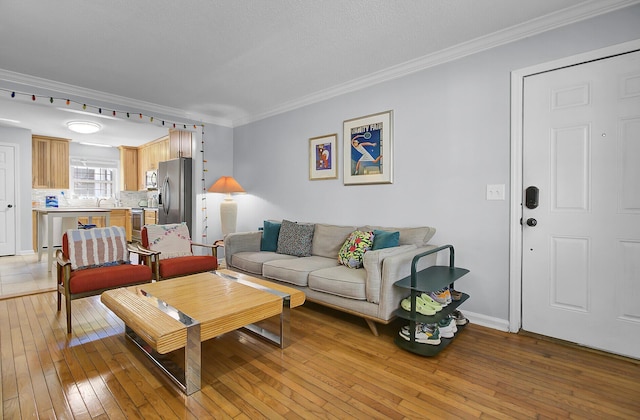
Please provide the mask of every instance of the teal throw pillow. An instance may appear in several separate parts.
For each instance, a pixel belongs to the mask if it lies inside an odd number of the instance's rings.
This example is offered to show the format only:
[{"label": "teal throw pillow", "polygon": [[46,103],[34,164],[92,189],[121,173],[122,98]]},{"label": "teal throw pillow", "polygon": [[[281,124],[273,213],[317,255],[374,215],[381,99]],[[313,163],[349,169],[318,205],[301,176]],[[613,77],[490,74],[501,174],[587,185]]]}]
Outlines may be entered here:
[{"label": "teal throw pillow", "polygon": [[363,266],[363,256],[367,250],[371,249],[374,239],[374,233],[370,231],[366,232],[355,230],[357,231],[352,232],[340,249],[338,256],[339,263],[351,268],[359,268]]},{"label": "teal throw pillow", "polygon": [[375,250],[387,248],[399,246],[400,231],[391,232],[380,230],[374,230],[374,240],[372,250]]},{"label": "teal throw pillow", "polygon": [[263,233],[261,241],[261,251],[265,251],[276,252],[277,248],[279,235],[281,227],[281,222],[274,222],[265,220],[263,226]]}]

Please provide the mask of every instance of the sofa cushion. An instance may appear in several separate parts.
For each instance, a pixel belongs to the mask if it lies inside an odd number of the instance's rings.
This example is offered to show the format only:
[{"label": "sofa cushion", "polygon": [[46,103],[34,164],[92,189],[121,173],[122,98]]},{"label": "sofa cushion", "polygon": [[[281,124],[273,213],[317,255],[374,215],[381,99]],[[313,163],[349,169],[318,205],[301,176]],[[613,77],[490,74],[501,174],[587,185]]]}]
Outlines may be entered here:
[{"label": "sofa cushion", "polygon": [[159,269],[160,277],[165,278],[186,275],[214,270],[217,268],[217,258],[212,256],[203,256],[193,255],[183,257],[160,260]]},{"label": "sofa cushion", "polygon": [[278,243],[278,239],[281,226],[281,222],[276,222],[265,220],[263,224],[263,232],[261,240],[261,246],[260,250],[263,251],[276,252]]},{"label": "sofa cushion", "polygon": [[362,269],[350,269],[342,265],[334,267],[316,270],[309,274],[308,287],[313,290],[326,293],[357,300],[366,300],[366,295],[365,287],[366,279],[366,270]]},{"label": "sofa cushion", "polygon": [[114,227],[105,228],[82,230],[71,229],[66,232],[66,248],[65,252],[69,257],[72,269],[76,269],[84,267],[89,267],[94,268],[105,264],[128,260],[128,254],[125,231],[123,227]]},{"label": "sofa cushion", "polygon": [[377,250],[387,248],[395,247],[399,246],[400,231],[391,232],[382,230],[374,230],[374,239],[373,244],[371,250]]},{"label": "sofa cushion", "polygon": [[365,232],[357,230],[352,232],[341,248],[338,254],[338,261],[343,265],[347,266],[347,267],[356,269],[362,267],[362,264],[364,253],[370,249],[374,240],[374,235],[372,231]]},{"label": "sofa cushion", "polygon": [[311,254],[328,258],[336,258],[341,247],[350,234],[357,229],[355,226],[342,226],[326,224],[316,224],[313,237]]},{"label": "sofa cushion", "polygon": [[336,266],[338,264],[336,258],[329,258],[314,256],[289,259],[284,259],[272,260],[264,263],[262,267],[262,274],[264,277],[274,279],[299,286],[308,286],[308,273],[324,268]]},{"label": "sofa cushion", "polygon": [[128,264],[115,266],[103,267],[83,270],[71,271],[69,279],[69,285],[71,294],[75,294],[113,288],[131,284],[149,282],[152,280],[152,272],[150,267],[146,265]]},{"label": "sofa cushion", "polygon": [[287,220],[283,220],[278,238],[277,253],[302,257],[311,256],[312,241],[314,232],[314,224],[309,224],[292,222]]},{"label": "sofa cushion", "polygon": [[399,241],[399,245],[415,245],[419,247],[426,245],[430,239],[434,236],[436,229],[432,227],[412,227],[406,228],[393,227],[367,226],[362,227],[358,230],[372,231],[376,230],[393,231],[398,231],[400,234]]},{"label": "sofa cushion", "polygon": [[160,252],[160,259],[166,259],[193,255],[191,248],[191,240],[188,228],[185,223],[178,223],[176,224],[154,225],[146,225],[145,228],[147,232],[148,244],[149,249]]},{"label": "sofa cushion", "polygon": [[260,251],[245,251],[234,253],[231,257],[231,265],[236,268],[254,274],[262,275],[263,262],[279,259],[296,259],[297,257],[282,254],[278,254],[274,252]]}]

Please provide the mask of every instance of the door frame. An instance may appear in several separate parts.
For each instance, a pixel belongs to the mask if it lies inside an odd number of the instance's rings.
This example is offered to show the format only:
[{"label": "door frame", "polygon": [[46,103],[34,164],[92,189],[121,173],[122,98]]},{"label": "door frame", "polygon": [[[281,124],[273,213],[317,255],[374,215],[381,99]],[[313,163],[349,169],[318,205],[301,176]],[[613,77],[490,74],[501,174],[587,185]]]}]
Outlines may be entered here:
[{"label": "door frame", "polygon": [[524,188],[522,172],[523,168],[523,101],[524,77],[572,66],[629,52],[640,50],[640,39],[631,41],[607,47],[520,69],[511,72],[511,136],[510,195],[511,199],[510,208],[510,241],[509,264],[509,332],[518,332],[522,324],[522,260],[523,256],[522,241],[522,224],[521,226],[523,193]]}]

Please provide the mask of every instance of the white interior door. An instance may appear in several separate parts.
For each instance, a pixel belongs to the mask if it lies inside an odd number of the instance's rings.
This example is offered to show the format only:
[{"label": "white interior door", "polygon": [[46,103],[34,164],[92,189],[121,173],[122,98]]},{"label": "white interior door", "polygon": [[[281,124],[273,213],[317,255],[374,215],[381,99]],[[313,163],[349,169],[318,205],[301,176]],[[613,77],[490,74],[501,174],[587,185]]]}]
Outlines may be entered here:
[{"label": "white interior door", "polygon": [[16,251],[16,232],[15,191],[15,148],[11,146],[0,145],[0,256],[14,255]]},{"label": "white interior door", "polygon": [[522,329],[640,359],[640,52],[635,52],[527,77],[524,83],[523,151],[523,189],[533,185],[539,188],[538,208],[527,208],[523,190]]}]

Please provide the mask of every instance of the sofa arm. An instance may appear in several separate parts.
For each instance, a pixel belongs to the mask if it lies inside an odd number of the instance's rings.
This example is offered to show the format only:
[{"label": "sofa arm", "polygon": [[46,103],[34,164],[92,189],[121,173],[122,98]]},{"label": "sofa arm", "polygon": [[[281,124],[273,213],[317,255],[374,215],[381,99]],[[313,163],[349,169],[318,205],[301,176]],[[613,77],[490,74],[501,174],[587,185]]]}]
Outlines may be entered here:
[{"label": "sofa arm", "polygon": [[[414,256],[437,247],[436,245],[426,245],[428,246],[419,247],[400,253],[389,256],[383,260],[381,280],[379,290],[379,311],[378,316],[383,319],[390,319],[392,314],[399,306],[400,300],[408,295],[408,291],[394,285],[394,283],[410,275],[411,273],[411,264]],[[419,269],[423,269],[436,263],[436,254],[431,255],[420,260]]]},{"label": "sofa arm", "polygon": [[395,255],[402,255],[408,252],[414,251],[417,247],[414,245],[405,245],[395,247],[366,251],[363,258],[363,265],[366,271],[366,276],[365,291],[367,301],[373,303],[379,303],[382,278],[383,262],[388,258]]},{"label": "sofa arm", "polygon": [[224,251],[226,264],[227,268],[232,267],[231,260],[232,255],[239,252],[256,252],[260,251],[262,235],[262,231],[253,231],[251,232],[243,232],[227,234],[224,239]]}]

